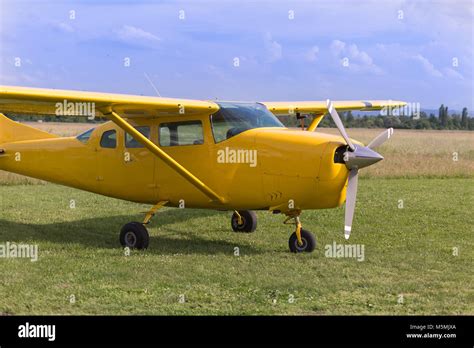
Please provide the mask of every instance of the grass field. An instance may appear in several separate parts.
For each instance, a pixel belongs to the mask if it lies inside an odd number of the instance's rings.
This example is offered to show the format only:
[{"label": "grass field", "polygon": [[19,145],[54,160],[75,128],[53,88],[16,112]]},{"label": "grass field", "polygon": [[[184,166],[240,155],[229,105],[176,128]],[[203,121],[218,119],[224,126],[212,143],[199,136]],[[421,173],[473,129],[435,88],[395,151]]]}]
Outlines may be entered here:
[{"label": "grass field", "polygon": [[[473,266],[474,248],[472,209],[474,201],[474,134],[467,132],[396,131],[395,137],[379,149],[386,160],[362,172],[352,236],[348,243],[343,238],[343,208],[303,212],[303,226],[316,234],[318,245],[313,254],[289,254],[287,242],[293,227],[282,225],[283,217],[258,211],[258,230],[252,234],[234,234],[230,227],[230,213],[212,211],[164,209],[157,214],[149,228],[151,237],[149,250],[143,252],[133,251],[128,257],[118,245],[118,232],[123,224],[140,219],[149,207],[117,200],[51,184],[28,185],[39,181],[0,173],[0,242],[39,244],[39,259],[35,263],[27,259],[0,258],[0,314],[292,314],[315,315],[338,314],[474,314]],[[364,246],[364,260],[325,257],[325,245],[355,243]],[[378,134],[380,130],[348,129],[350,137],[366,142]],[[37,124],[44,129],[64,135],[76,134],[88,127],[72,129],[46,124]],[[457,152],[459,160],[453,161],[453,152]],[[76,208],[69,207],[72,199]]]},{"label": "grass field", "polygon": [[[474,179],[448,179],[364,179],[360,181],[359,198],[351,243],[363,244],[365,248],[365,260],[325,257],[325,244],[343,243],[343,209],[305,212],[303,216],[304,226],[315,233],[319,244],[314,254],[295,255],[288,252],[287,244],[290,228],[281,224],[282,217],[259,211],[259,228],[254,234],[238,234],[230,231],[229,213],[208,211],[167,209],[157,215],[150,229],[151,239],[149,250],[142,252],[134,251],[127,257],[118,245],[118,231],[125,222],[139,219],[145,207],[54,185],[0,186],[1,203],[0,240],[39,244],[39,260],[35,262],[25,259],[0,259],[0,312],[8,314],[204,314],[474,314],[473,270],[474,246],[472,215]],[[77,201],[75,210],[68,207],[71,199]],[[400,198],[405,202],[402,210],[398,208]],[[459,256],[453,256],[453,248],[458,248]],[[240,256],[234,256],[235,247],[239,248]],[[70,295],[75,297],[75,303],[70,303]],[[404,303],[398,303],[401,295]]]}]

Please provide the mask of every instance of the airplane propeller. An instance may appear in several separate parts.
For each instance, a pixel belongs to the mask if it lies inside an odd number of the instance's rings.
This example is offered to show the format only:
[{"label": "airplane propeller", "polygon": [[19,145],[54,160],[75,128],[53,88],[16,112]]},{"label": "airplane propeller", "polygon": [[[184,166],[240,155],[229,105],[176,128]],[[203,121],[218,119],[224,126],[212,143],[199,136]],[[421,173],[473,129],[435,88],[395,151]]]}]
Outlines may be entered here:
[{"label": "airplane propeller", "polygon": [[381,145],[392,136],[394,132],[393,128],[389,128],[387,129],[372,140],[367,146],[368,147],[372,149],[377,147]]},{"label": "airplane propeller", "polygon": [[393,135],[394,129],[390,128],[384,131],[376,137],[366,146],[354,145],[351,141],[339,116],[331,101],[328,98],[327,103],[327,108],[340,133],[345,140],[348,147],[347,151],[344,154],[344,161],[346,166],[349,170],[348,184],[346,192],[345,215],[345,226],[344,231],[345,239],[349,239],[351,231],[355,207],[356,201],[358,182],[358,173],[359,169],[369,166],[383,159],[383,156],[372,150],[381,145]]}]

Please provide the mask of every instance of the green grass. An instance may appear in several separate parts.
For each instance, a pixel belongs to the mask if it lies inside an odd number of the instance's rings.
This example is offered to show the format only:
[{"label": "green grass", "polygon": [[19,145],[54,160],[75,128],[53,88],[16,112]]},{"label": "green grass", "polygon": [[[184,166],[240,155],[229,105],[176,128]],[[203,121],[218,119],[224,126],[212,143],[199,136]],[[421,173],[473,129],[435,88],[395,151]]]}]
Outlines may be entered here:
[{"label": "green grass", "polygon": [[[258,228],[255,234],[236,234],[230,230],[230,213],[198,210],[163,209],[155,217],[149,229],[151,237],[149,250],[142,252],[134,251],[126,257],[118,242],[118,232],[123,224],[143,218],[140,213],[149,207],[107,198],[55,185],[0,186],[0,242],[35,243],[39,244],[39,259],[36,263],[26,259],[0,259],[0,312],[7,314],[343,314],[474,314],[473,271],[474,242],[472,214],[474,186],[474,179],[361,179],[353,233],[348,243],[365,245],[365,260],[361,262],[347,258],[327,258],[324,254],[324,245],[343,242],[343,209],[304,212],[302,216],[304,227],[317,235],[318,246],[313,254],[289,254],[287,243],[292,227],[283,225],[283,216],[258,211]],[[459,247],[459,256],[452,256],[452,247]],[[76,209],[69,209],[70,199],[75,199]],[[404,304],[396,303],[400,294],[404,295]],[[234,256],[234,247],[240,247],[240,256]],[[75,295],[76,303],[70,303],[69,295]],[[185,303],[178,302],[182,293],[185,297]],[[294,303],[287,301],[290,295],[294,296]],[[401,198],[404,209],[397,208]]]}]

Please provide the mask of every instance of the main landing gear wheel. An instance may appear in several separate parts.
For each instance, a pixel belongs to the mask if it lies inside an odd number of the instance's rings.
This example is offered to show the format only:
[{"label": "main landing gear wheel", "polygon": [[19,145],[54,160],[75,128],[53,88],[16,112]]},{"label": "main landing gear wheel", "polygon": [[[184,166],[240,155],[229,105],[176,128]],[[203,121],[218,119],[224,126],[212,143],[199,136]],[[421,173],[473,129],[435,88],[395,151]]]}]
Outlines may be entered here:
[{"label": "main landing gear wheel", "polygon": [[142,223],[136,222],[130,222],[123,226],[120,233],[120,242],[123,247],[127,247],[131,249],[146,249],[149,244],[149,236],[148,232],[146,228]]},{"label": "main landing gear wheel", "polygon": [[301,239],[302,243],[301,246],[298,242],[298,240],[296,232],[295,232],[290,236],[289,241],[289,247],[290,251],[295,253],[306,252],[313,252],[316,246],[316,240],[313,234],[307,230],[301,229]]},{"label": "main landing gear wheel", "polygon": [[[257,226],[257,217],[254,211],[244,210],[246,211],[242,211],[234,212],[231,218],[231,225],[234,232],[243,232],[247,233],[254,232]],[[240,215],[240,220],[239,218]]]}]

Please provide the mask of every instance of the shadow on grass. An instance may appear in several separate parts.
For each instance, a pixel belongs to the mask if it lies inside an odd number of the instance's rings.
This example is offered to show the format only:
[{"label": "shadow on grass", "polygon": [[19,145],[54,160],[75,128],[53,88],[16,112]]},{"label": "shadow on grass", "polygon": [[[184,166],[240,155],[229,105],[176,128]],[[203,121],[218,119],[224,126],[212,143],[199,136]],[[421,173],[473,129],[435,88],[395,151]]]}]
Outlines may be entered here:
[{"label": "shadow on grass", "polygon": [[[236,246],[243,248],[247,254],[256,254],[261,252],[250,245],[240,245],[236,242],[217,240],[225,233],[232,233],[228,214],[216,211],[202,210],[185,210],[171,209],[157,213],[149,229],[156,227],[161,227],[158,236],[150,236],[150,243],[147,253],[167,255],[172,254],[231,254]],[[69,244],[79,244],[92,248],[121,248],[118,240],[120,230],[125,223],[132,221],[139,221],[144,216],[136,216],[120,215],[76,220],[72,221],[41,224],[29,223],[20,223],[0,219],[0,242],[28,243],[32,241],[45,241],[64,245],[65,247]],[[199,232],[193,231],[191,227],[185,226],[185,230],[177,230],[166,226],[181,222],[189,222],[195,219],[215,215],[221,215],[223,219],[229,220],[229,230],[215,229],[216,240],[210,240],[199,236]],[[169,237],[170,232],[177,237]]]}]

